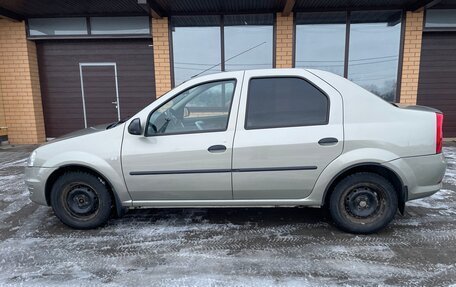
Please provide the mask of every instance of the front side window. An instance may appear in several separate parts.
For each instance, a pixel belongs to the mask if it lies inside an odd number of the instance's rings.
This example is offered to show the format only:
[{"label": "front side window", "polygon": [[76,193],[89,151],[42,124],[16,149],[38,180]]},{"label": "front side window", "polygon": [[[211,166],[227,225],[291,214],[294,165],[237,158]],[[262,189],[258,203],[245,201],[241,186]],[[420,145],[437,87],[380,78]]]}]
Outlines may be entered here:
[{"label": "front side window", "polygon": [[256,129],[286,127],[318,125],[323,125],[328,123],[329,109],[329,101],[326,95],[310,83],[303,79],[294,77],[284,77],[280,78],[255,78],[250,80],[247,102],[247,109],[245,127],[247,129]]},{"label": "front side window", "polygon": [[164,104],[150,115],[147,125],[146,136],[159,135],[193,133],[215,131],[223,131],[227,129],[230,109],[235,88],[235,80],[222,81],[206,83],[193,87],[181,93]]}]

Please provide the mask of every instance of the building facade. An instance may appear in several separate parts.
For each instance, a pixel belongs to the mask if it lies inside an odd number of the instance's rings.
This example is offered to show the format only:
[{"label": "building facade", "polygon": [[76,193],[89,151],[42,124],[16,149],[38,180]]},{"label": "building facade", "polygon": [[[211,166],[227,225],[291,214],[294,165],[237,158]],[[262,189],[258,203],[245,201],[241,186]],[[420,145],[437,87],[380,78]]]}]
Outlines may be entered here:
[{"label": "building facade", "polygon": [[393,0],[371,1],[338,1],[272,0],[232,1],[102,0],[95,2],[71,0],[52,4],[34,0],[25,1],[0,0],[0,135],[13,144],[40,143],[78,129],[129,117],[173,87],[195,76],[224,71],[264,68],[286,68],[297,67],[327,70],[351,80],[390,102],[427,105],[442,110],[445,115],[445,137],[456,137],[456,0],[429,1]]}]

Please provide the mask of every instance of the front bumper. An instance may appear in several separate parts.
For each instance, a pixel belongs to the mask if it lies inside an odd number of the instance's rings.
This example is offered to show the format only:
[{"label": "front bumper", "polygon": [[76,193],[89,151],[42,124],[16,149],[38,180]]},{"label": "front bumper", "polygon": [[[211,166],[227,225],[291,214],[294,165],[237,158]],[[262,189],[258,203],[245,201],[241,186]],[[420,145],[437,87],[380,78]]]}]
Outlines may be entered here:
[{"label": "front bumper", "polygon": [[56,169],[56,168],[31,167],[25,167],[25,183],[28,190],[30,194],[30,199],[34,202],[43,205],[48,205],[46,199],[45,190],[46,182],[49,177]]}]

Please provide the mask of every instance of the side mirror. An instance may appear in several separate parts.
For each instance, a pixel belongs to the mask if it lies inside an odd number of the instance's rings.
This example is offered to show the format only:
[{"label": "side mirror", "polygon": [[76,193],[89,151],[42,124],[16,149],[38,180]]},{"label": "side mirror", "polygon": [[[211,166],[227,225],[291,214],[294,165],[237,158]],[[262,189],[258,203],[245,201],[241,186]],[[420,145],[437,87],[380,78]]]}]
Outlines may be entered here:
[{"label": "side mirror", "polygon": [[128,127],[128,132],[133,135],[141,135],[142,133],[142,131],[141,122],[139,118],[134,118],[130,123]]}]

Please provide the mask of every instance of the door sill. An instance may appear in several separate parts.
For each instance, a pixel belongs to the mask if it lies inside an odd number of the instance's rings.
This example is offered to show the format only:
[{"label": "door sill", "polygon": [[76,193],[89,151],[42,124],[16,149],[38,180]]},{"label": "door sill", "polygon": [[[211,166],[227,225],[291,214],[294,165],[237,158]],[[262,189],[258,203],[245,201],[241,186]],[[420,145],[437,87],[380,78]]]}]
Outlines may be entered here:
[{"label": "door sill", "polygon": [[321,202],[316,201],[309,198],[305,198],[303,199],[278,199],[248,200],[165,200],[143,201],[133,201],[123,202],[123,205],[132,208],[218,208],[249,207],[294,207],[298,206],[321,207]]}]

